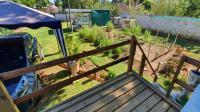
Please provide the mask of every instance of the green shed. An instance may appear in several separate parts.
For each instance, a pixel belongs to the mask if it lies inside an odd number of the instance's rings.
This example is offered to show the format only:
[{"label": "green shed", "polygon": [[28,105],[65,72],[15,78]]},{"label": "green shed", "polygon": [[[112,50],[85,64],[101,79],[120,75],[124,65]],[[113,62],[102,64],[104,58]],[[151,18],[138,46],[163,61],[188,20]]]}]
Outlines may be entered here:
[{"label": "green shed", "polygon": [[106,24],[110,19],[110,11],[108,10],[93,10],[92,13],[92,24],[95,25],[95,24],[99,26],[105,26]]}]

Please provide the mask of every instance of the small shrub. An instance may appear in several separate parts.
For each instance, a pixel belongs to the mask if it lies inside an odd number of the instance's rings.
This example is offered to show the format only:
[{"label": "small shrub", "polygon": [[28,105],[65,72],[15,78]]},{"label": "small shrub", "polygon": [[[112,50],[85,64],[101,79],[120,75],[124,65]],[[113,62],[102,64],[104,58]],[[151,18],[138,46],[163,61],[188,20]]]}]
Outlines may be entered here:
[{"label": "small shrub", "polygon": [[116,74],[113,72],[109,71],[108,74],[108,79],[110,79],[114,78]]},{"label": "small shrub", "polygon": [[98,44],[99,39],[104,38],[106,37],[106,33],[102,28],[95,25],[91,28],[87,27],[85,27],[79,31],[79,34],[80,36],[88,41],[92,42],[97,42],[97,43],[95,43],[95,45],[97,44],[97,47],[98,45]]},{"label": "small shrub", "polygon": [[119,47],[117,48],[115,48],[112,53],[113,53],[113,55],[117,56],[118,58],[123,51],[123,49]]},{"label": "small shrub", "polygon": [[144,8],[147,10],[151,10],[151,8],[152,2],[149,0],[144,0],[142,4],[143,4]]},{"label": "small shrub", "polygon": [[131,26],[133,27],[123,29],[124,34],[127,35],[132,35],[130,36],[134,35],[139,36],[142,34],[142,30],[141,26],[136,24],[137,25]]},{"label": "small shrub", "polygon": [[151,42],[152,40],[151,32],[146,30],[144,33],[144,39],[143,37],[144,41]]},{"label": "small shrub", "polygon": [[109,32],[113,30],[114,28],[114,26],[112,22],[110,20],[109,22],[107,22],[106,26],[107,26],[106,30],[108,31],[106,32]]},{"label": "small shrub", "polygon": [[78,36],[74,35],[64,35],[66,36],[65,40],[68,48],[68,53],[69,55],[73,55],[79,53],[80,53],[81,49],[80,51],[81,43],[81,42]]}]

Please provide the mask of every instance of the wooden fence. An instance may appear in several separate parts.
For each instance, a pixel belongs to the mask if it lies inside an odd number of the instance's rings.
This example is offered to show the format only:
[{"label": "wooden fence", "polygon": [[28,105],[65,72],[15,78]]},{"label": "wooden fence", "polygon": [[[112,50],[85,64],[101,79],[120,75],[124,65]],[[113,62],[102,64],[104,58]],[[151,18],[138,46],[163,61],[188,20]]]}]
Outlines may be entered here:
[{"label": "wooden fence", "polygon": [[[141,63],[139,73],[141,75],[143,75],[144,68],[145,66],[145,61],[148,64],[153,72],[154,79],[155,83],[158,78],[155,71],[154,70],[142,48],[135,37],[134,36],[129,40],[123,41],[123,42],[112,45],[105,47],[100,48],[82,53],[71,56],[69,56],[66,58],[57,59],[52,61],[47,62],[36,65],[23,68],[3,73],[0,74],[0,109],[4,109],[1,111],[6,112],[15,112],[19,111],[16,106],[17,105],[35,97],[43,95],[50,92],[50,91],[54,91],[64,87],[73,83],[73,82],[89,75],[105,69],[112,66],[125,61],[128,60],[128,66],[127,73],[132,72],[133,63],[134,61],[134,57],[136,50],[136,46],[138,46],[142,53]],[[70,78],[49,86],[44,87],[41,89],[32,93],[18,98],[13,101],[5,88],[5,87],[2,82],[13,78],[21,76],[27,73],[33,72],[57,65],[82,58],[93,55],[99,53],[114,49],[129,44],[130,44],[130,49],[129,56],[124,57],[120,59],[116,60],[112,62],[96,68],[81,74]],[[189,62],[191,61],[197,65],[199,65],[200,64],[193,61],[195,60],[189,59],[188,63]],[[3,105],[2,102],[7,102],[7,103]],[[180,83],[180,81],[177,82]]]}]

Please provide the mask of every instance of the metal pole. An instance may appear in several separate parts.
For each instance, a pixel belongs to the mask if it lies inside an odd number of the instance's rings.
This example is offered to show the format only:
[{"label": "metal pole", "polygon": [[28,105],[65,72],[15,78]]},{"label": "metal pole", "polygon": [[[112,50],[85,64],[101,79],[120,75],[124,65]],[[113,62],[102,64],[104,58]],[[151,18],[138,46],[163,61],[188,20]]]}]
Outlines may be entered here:
[{"label": "metal pole", "polygon": [[71,27],[72,29],[72,33],[73,31],[72,23],[71,16],[71,12],[70,5],[70,1],[68,0],[68,5],[69,17]]}]

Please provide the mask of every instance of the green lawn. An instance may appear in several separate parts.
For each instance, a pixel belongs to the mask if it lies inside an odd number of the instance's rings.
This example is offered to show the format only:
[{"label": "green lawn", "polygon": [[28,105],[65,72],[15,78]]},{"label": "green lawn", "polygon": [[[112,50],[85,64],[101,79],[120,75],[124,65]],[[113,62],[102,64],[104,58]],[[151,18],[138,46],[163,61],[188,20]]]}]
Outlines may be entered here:
[{"label": "green lawn", "polygon": [[38,107],[36,109],[37,112],[43,112],[47,109],[63,101],[80,93],[99,84],[98,82],[97,84],[97,82],[87,78],[83,78],[70,85],[65,87],[47,95],[45,95],[46,97],[40,102]]},{"label": "green lawn", "polygon": [[42,49],[45,55],[45,61],[48,61],[60,58],[61,56],[62,58],[62,53],[60,52],[59,54],[59,51],[57,41],[55,36],[54,35],[50,35],[48,34],[48,30],[51,30],[48,28],[44,28],[34,29],[30,29],[26,28],[22,31],[25,32],[31,33],[30,34],[38,39],[38,41],[42,47]]},{"label": "green lawn", "polygon": [[[94,56],[90,56],[89,59],[95,64],[99,66],[101,66],[111,62],[114,61],[114,60],[108,57],[101,55],[96,55]],[[123,63],[120,63],[118,64],[108,68],[107,69],[111,72],[115,74],[116,75],[114,76],[119,75],[126,72],[127,70],[127,64]]]}]

